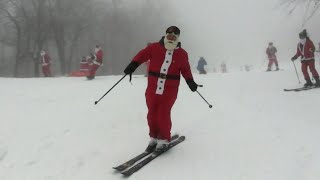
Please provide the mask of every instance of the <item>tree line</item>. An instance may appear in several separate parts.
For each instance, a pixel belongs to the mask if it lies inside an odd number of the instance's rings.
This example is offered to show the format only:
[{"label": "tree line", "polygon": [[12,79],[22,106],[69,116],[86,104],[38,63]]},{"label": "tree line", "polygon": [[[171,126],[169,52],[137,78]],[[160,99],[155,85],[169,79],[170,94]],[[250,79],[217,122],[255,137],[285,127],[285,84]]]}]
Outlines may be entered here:
[{"label": "tree line", "polygon": [[104,75],[115,74],[121,74],[124,68],[138,50],[147,45],[148,41],[153,41],[158,40],[163,33],[167,21],[172,11],[167,7],[163,1],[159,0],[152,1],[144,0],[127,1],[123,0],[0,0],[0,76],[15,77],[37,77],[41,76],[39,69],[40,50],[45,50],[50,54],[53,65],[53,73],[56,75],[65,75],[78,68],[81,57],[89,55],[97,44],[101,46],[104,52],[104,64],[100,69],[98,73]]}]

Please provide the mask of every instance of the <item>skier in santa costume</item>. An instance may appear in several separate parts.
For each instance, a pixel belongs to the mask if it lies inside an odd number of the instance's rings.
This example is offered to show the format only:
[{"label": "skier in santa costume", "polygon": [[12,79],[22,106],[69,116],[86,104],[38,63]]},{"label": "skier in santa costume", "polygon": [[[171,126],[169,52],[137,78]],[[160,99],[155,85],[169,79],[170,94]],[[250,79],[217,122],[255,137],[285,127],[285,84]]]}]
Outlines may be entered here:
[{"label": "skier in santa costume", "polygon": [[43,50],[41,50],[40,55],[41,60],[40,58],[42,69],[42,70],[44,77],[50,77],[52,76],[50,67],[51,65],[51,59],[47,52],[46,52]]},{"label": "skier in santa costume", "polygon": [[276,66],[276,71],[280,70],[279,69],[278,61],[276,55],[277,51],[276,47],[273,46],[273,42],[269,42],[268,46],[266,50],[266,54],[267,54],[269,60],[268,67],[267,71],[271,71],[271,68],[274,63]]},{"label": "skier in santa costume", "polygon": [[[307,31],[305,30],[299,33],[299,35],[300,41],[297,46],[297,51],[294,57],[291,58],[292,61],[296,60],[299,57],[301,57],[301,67],[306,83],[303,85],[306,87],[312,87],[313,85],[317,87],[320,87],[320,84],[319,75],[316,69],[315,68],[315,59],[314,57],[315,47],[313,43],[308,36]],[[313,84],[308,73],[308,66],[316,82],[317,83]]]},{"label": "skier in santa costume", "polygon": [[172,26],[166,29],[166,35],[158,42],[152,43],[138,53],[133,59],[129,65],[125,68],[124,73],[131,76],[138,66],[148,60],[150,60],[148,76],[148,85],[145,93],[148,110],[147,118],[149,127],[149,136],[151,138],[146,151],[150,152],[154,150],[157,151],[162,151],[167,148],[171,137],[171,109],[176,100],[180,81],[180,75],[181,73],[192,92],[197,90],[198,85],[194,82],[188,59],[188,53],[181,47],[181,43],[179,42],[180,30],[177,26]]},{"label": "skier in santa costume", "polygon": [[91,53],[92,64],[91,62],[89,70],[89,75],[87,77],[88,80],[91,80],[95,78],[96,72],[98,68],[102,65],[103,56],[103,52],[101,47],[100,45],[96,45],[95,50],[95,54],[93,54]]}]

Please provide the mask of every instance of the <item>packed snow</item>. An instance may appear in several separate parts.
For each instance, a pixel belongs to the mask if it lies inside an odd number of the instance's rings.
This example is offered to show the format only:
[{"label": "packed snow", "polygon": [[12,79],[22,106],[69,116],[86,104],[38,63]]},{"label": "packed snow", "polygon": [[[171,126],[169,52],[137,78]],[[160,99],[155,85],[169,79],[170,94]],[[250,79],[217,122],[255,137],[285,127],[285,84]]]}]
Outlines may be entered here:
[{"label": "packed snow", "polygon": [[[289,65],[280,72],[265,72],[261,68],[249,72],[235,71],[224,73],[210,73],[206,75],[198,75],[194,72],[195,81],[204,86],[198,90],[214,108],[210,109],[204,100],[196,93],[191,92],[182,78],[178,98],[172,110],[173,132],[187,136],[185,141],[159,157],[133,175],[128,179],[145,180],[268,180],[320,180],[320,146],[319,142],[320,132],[319,104],[320,100],[320,89],[297,92],[284,92],[283,89],[302,86],[304,81],[299,70],[301,83],[299,84],[293,67]],[[147,111],[144,94],[147,83],[144,75],[134,75],[131,85],[127,77],[96,105],[93,104],[123,76],[98,76],[90,82],[84,78],[59,77],[49,78],[0,78],[1,109],[0,130],[0,180],[114,180],[123,179],[122,175],[116,172],[112,168],[140,153],[146,148],[149,139],[146,118]]]}]

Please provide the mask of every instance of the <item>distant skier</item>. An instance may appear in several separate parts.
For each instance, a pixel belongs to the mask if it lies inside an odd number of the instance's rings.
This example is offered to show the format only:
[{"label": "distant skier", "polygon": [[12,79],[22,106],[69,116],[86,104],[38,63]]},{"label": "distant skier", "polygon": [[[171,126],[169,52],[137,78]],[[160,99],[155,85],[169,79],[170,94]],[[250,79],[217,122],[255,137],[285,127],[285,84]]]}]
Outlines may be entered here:
[{"label": "distant skier", "polygon": [[176,100],[180,81],[180,75],[181,73],[192,92],[196,91],[198,86],[193,79],[188,59],[188,53],[181,47],[181,43],[179,41],[180,32],[179,28],[175,26],[167,28],[165,36],[158,42],[152,43],[144,49],[139,52],[133,59],[129,65],[125,68],[124,73],[131,76],[137,67],[148,60],[150,60],[149,68],[148,85],[145,93],[148,110],[147,117],[149,128],[150,141],[146,150],[150,152],[154,150],[158,151],[162,151],[166,149],[171,139],[171,109]]},{"label": "distant skier", "polygon": [[222,62],[221,65],[221,71],[222,73],[226,73],[227,71],[227,66],[225,62]]},{"label": "distant skier", "polygon": [[41,50],[40,55],[40,59],[41,57],[40,61],[42,68],[42,70],[44,77],[50,77],[52,76],[50,67],[51,65],[51,59],[47,52],[43,50]]},{"label": "distant skier", "polygon": [[91,60],[90,56],[84,56],[81,58],[80,65],[80,69],[75,71],[70,72],[69,75],[69,76],[74,77],[81,77],[88,76],[89,72],[90,65],[88,64],[92,63]]},{"label": "distant skier", "polygon": [[89,64],[88,59],[86,56],[83,56],[80,62],[80,72],[88,72],[89,68]]},{"label": "distant skier", "polygon": [[295,55],[290,59],[293,61],[297,59],[299,57],[301,57],[301,67],[306,83],[303,85],[306,87],[311,87],[314,85],[313,84],[308,73],[308,67],[312,74],[314,79],[315,79],[316,83],[314,84],[316,87],[320,87],[320,84],[319,75],[316,69],[315,68],[315,59],[314,57],[315,47],[313,43],[310,39],[308,35],[306,30],[304,29],[303,31],[299,33],[300,42],[298,43],[297,47],[297,51]]},{"label": "distant skier", "polygon": [[98,68],[102,65],[103,56],[103,52],[101,47],[100,45],[96,45],[95,50],[95,54],[90,53],[92,54],[91,55],[92,62],[89,67],[90,67],[89,70],[89,75],[87,77],[88,80],[91,80],[95,78],[96,72]]},{"label": "distant skier", "polygon": [[276,56],[277,51],[276,47],[273,46],[273,42],[269,42],[268,46],[266,50],[266,53],[268,57],[269,61],[267,71],[271,71],[272,65],[275,64],[276,66],[276,71],[278,71],[279,70],[277,57]]},{"label": "distant skier", "polygon": [[206,60],[202,57],[201,56],[198,62],[197,69],[199,72],[199,74],[207,74],[206,70],[205,72],[204,66],[208,64],[207,63]]}]

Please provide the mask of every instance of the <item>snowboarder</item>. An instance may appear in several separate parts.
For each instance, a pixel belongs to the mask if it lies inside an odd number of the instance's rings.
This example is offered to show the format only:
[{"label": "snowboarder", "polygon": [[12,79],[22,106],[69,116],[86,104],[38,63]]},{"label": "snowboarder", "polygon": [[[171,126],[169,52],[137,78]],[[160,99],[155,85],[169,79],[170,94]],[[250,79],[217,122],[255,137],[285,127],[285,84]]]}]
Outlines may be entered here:
[{"label": "snowboarder", "polygon": [[299,57],[301,57],[301,69],[303,73],[305,81],[307,82],[304,85],[304,87],[312,87],[313,85],[313,83],[312,82],[308,73],[308,66],[316,82],[314,85],[319,88],[320,86],[319,74],[315,68],[315,59],[314,57],[315,47],[313,43],[309,37],[306,30],[304,29],[303,31],[299,33],[300,42],[298,43],[297,47],[297,51],[295,55],[291,58],[292,61],[296,60]]},{"label": "snowboarder", "polygon": [[51,64],[51,59],[47,52],[46,52],[43,50],[41,50],[40,53],[40,62],[42,66],[42,70],[44,77],[50,77],[52,76],[50,68]]},{"label": "snowboarder", "polygon": [[92,62],[89,67],[90,67],[89,70],[89,75],[87,77],[88,80],[91,80],[95,78],[95,75],[98,68],[102,65],[103,53],[102,49],[100,45],[96,45],[95,50],[95,54],[91,53],[91,56]]},{"label": "snowboarder", "polygon": [[266,50],[266,53],[268,57],[269,61],[267,71],[271,71],[271,68],[274,63],[276,66],[276,71],[280,70],[279,69],[278,61],[276,55],[277,51],[276,47],[273,46],[273,42],[269,42],[268,46]]},{"label": "snowboarder", "polygon": [[199,72],[199,74],[207,74],[206,70],[205,72],[204,66],[208,64],[207,63],[206,60],[202,57],[201,56],[198,62],[197,69]]},{"label": "snowboarder", "polygon": [[171,139],[171,109],[176,100],[180,81],[180,75],[181,73],[192,92],[196,91],[198,86],[193,79],[188,58],[188,53],[181,47],[181,43],[179,42],[180,30],[177,26],[170,26],[166,31],[165,37],[164,35],[159,42],[152,43],[144,49],[139,52],[133,59],[129,65],[125,68],[124,73],[131,76],[138,66],[150,59],[148,79],[148,85],[145,93],[148,110],[147,118],[149,127],[149,136],[151,138],[146,151],[150,152],[154,150],[160,152],[166,149]]}]

